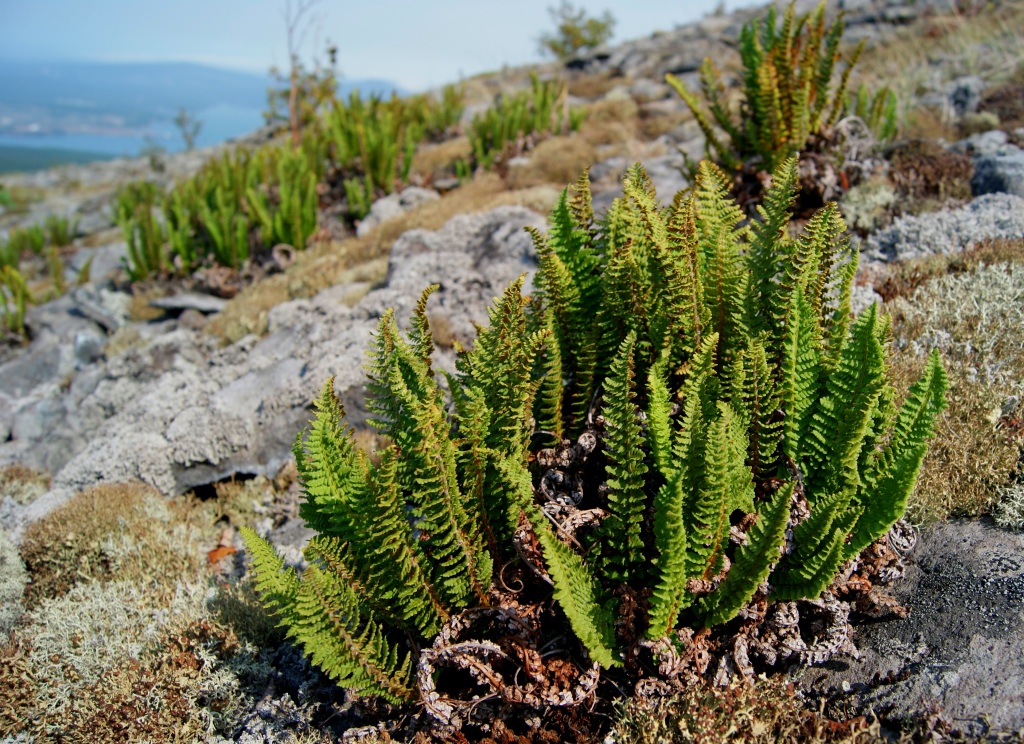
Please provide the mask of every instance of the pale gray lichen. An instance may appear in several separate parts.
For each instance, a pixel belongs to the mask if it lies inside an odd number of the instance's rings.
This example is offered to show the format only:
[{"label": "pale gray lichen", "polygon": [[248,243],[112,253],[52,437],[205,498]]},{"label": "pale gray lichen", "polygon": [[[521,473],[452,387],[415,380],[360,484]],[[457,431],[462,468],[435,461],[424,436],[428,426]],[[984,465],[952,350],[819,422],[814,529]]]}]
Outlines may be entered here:
[{"label": "pale gray lichen", "polygon": [[5,532],[0,528],[0,643],[4,640],[22,615],[23,609],[21,601],[28,578],[23,564],[17,550],[7,537]]},{"label": "pale gray lichen", "polygon": [[999,490],[999,500],[993,511],[993,518],[998,526],[1008,529],[1019,530],[1024,529],[1024,483],[1013,483]]}]

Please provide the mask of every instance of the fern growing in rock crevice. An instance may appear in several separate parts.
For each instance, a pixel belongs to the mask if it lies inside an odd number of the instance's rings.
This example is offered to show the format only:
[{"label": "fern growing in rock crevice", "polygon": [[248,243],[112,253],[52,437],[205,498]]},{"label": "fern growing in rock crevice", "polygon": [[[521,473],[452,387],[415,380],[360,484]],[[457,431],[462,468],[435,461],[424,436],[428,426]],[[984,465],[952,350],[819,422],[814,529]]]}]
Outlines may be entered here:
[{"label": "fern growing in rock crevice", "polygon": [[[702,163],[693,189],[662,209],[642,167],[627,172],[623,196],[595,223],[586,175],[556,204],[547,236],[533,232],[540,259],[534,298],[522,297],[522,278],[497,300],[472,349],[459,352],[456,372],[446,376],[450,404],[435,377],[425,291],[406,341],[389,312],[380,321],[368,364],[370,416],[387,443],[376,466],[352,445],[330,383],[317,401],[317,418],[295,451],[306,496],[301,515],[320,535],[306,552],[313,566],[300,578],[279,576],[282,566],[267,543],[246,532],[263,595],[315,661],[342,684],[404,702],[422,695],[431,714],[455,726],[451,704],[440,705],[436,686],[441,662],[468,670],[505,702],[568,706],[590,695],[598,667],[635,677],[651,674],[638,660],[638,648],[651,647],[664,677],[678,676],[685,648],[703,673],[723,627],[747,634],[770,665],[782,656],[770,646],[765,607],[774,600],[818,599],[835,608],[836,575],[897,522],[916,479],[935,417],[944,405],[946,378],[936,354],[899,409],[886,373],[887,320],[873,307],[851,322],[848,298],[856,263],[835,205],[827,205],[794,239],[787,230],[798,170],[792,157],[778,167],[756,223],[746,224],[716,166]],[[549,622],[565,622],[595,667],[573,660],[574,644],[557,643],[545,652],[563,659],[557,676],[539,661],[538,639],[560,635]],[[562,614],[526,613],[524,606],[553,601]],[[573,689],[555,689],[554,676],[565,682],[565,663],[576,669]],[[721,651],[741,672],[749,667],[745,652]],[[471,625],[484,641],[456,642]],[[533,449],[551,434],[562,438],[553,448]],[[800,659],[815,660],[825,652],[806,648]],[[530,682],[515,681],[528,668]]]}]

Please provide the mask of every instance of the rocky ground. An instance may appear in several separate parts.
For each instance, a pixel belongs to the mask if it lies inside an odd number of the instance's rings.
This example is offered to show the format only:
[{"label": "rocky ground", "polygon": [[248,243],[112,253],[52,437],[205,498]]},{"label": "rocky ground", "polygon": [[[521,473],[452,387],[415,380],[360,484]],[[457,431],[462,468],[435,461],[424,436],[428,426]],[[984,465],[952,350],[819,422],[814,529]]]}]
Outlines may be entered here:
[{"label": "rocky ground", "polygon": [[[719,16],[571,60],[563,69],[575,101],[590,108],[589,126],[575,138],[555,138],[509,164],[501,180],[490,175],[450,192],[429,179],[379,203],[349,241],[328,246],[229,301],[175,287],[130,288],[118,268],[126,247],[113,227],[108,200],[119,184],[138,177],[168,181],[192,173],[212,151],[169,156],[159,172],[147,161],[113,161],[3,179],[26,198],[0,217],[3,230],[57,213],[79,218],[79,238],[65,259],[69,282],[91,257],[90,280],[27,313],[30,341],[0,354],[0,526],[0,642],[0,675],[26,674],[36,681],[0,695],[1,741],[28,741],[1,718],[43,710],[69,721],[102,719],[66,698],[107,689],[103,685],[174,641],[180,658],[208,659],[188,672],[191,686],[168,693],[155,670],[151,691],[191,702],[197,740],[318,741],[312,722],[336,733],[359,719],[362,704],[334,693],[294,653],[267,645],[280,642],[251,601],[224,588],[244,571],[234,527],[254,523],[298,563],[308,533],[295,513],[296,488],[289,470],[292,442],[309,419],[312,397],[331,375],[353,426],[365,421],[362,366],[371,331],[387,307],[404,321],[426,284],[441,284],[430,305],[441,367],[451,366],[454,341],[469,342],[490,301],[515,277],[533,272],[537,259],[524,226],[541,227],[557,189],[591,163],[596,210],[611,203],[626,165],[641,159],[665,200],[685,186],[680,151],[699,158],[704,142],[684,107],[661,81],[671,71],[692,84],[704,54],[730,60],[739,28],[755,10]],[[793,674],[799,689],[841,718],[874,711],[891,726],[933,716],[933,733],[980,737],[1024,731],[1024,670],[1019,653],[1024,616],[1024,545],[1020,533],[994,526],[985,514],[1015,485],[1024,389],[1023,324],[1008,310],[1024,296],[1024,282],[1014,268],[1024,261],[1024,124],[985,97],[1011,83],[1023,50],[981,11],[964,7],[951,17],[946,3],[849,0],[847,34],[895,57],[905,55],[917,86],[908,106],[919,112],[918,128],[939,126],[936,151],[970,172],[955,191],[917,189],[910,210],[897,157],[879,155],[869,176],[841,204],[862,248],[855,306],[884,299],[897,316],[896,353],[910,369],[919,351],[937,343],[956,365],[954,393],[968,397],[962,425],[950,418],[948,439],[959,446],[971,426],[973,450],[932,466],[949,489],[982,493],[969,508],[953,501],[940,515],[971,514],[972,519],[927,524],[895,596],[912,611],[903,619],[863,620],[855,630],[862,656]],[[102,644],[116,620],[100,618],[58,640],[45,630],[59,613],[80,614],[104,602],[131,604],[139,585],[76,579],[54,597],[29,596],[43,575],[32,545],[62,545],[77,561],[90,554],[72,516],[87,488],[134,482],[130,508],[173,529],[191,530],[183,543],[198,555],[149,615],[135,619],[121,651]],[[988,343],[983,319],[966,330],[951,320],[912,321],[957,291],[976,296],[972,309],[954,308],[955,317],[1002,317],[1005,346]],[[119,522],[89,537],[109,563],[154,549],[153,544],[111,547]],[[479,100],[522,83],[524,69],[469,81]],[[920,52],[909,40],[940,28],[961,55],[939,46]],[[1004,463],[979,476],[982,450],[1005,452]],[[960,258],[996,243],[999,261]],[[32,672],[42,653],[67,660],[44,672]],[[1008,19],[1024,18],[1018,3],[995,3]],[[929,514],[927,492],[918,495],[920,514]],[[101,648],[86,659],[81,644]],[[153,494],[176,498],[159,507]],[[942,171],[918,179],[934,185]],[[217,708],[218,695],[238,698]],[[985,295],[1003,298],[990,310]],[[878,60],[866,72],[885,74]]]}]

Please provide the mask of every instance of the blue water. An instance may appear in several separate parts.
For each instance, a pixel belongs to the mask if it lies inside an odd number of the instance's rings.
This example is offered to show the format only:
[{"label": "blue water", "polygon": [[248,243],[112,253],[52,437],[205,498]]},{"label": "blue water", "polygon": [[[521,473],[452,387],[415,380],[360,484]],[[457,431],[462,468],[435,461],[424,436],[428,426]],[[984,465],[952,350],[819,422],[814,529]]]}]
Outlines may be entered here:
[{"label": "blue water", "polygon": [[[0,145],[30,148],[57,148],[95,153],[108,156],[138,156],[147,145],[155,144],[170,152],[177,152],[185,149],[184,143],[171,118],[154,121],[146,131],[136,133],[119,135],[77,134],[11,135],[0,135]],[[203,124],[197,139],[197,147],[207,147],[251,132],[264,124],[261,109],[222,105],[197,111],[195,115]]]}]

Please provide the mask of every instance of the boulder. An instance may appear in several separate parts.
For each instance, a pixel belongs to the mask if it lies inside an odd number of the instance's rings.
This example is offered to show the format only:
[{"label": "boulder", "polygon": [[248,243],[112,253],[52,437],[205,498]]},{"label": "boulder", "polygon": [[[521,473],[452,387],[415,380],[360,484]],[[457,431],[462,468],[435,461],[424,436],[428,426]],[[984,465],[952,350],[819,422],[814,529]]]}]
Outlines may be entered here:
[{"label": "boulder", "polygon": [[856,625],[854,639],[862,658],[832,661],[801,673],[798,682],[807,695],[827,699],[834,713],[871,710],[889,719],[913,719],[936,709],[967,737],[982,737],[992,732],[1012,732],[1024,729],[1024,608],[1024,534],[1001,530],[986,522],[976,520],[939,524],[925,530],[907,563],[906,578],[892,585],[895,598],[911,610],[907,618],[867,622]]},{"label": "boulder", "polygon": [[410,186],[397,193],[386,196],[374,202],[369,213],[359,224],[357,228],[357,235],[361,237],[380,224],[415,208],[424,203],[439,199],[440,195],[437,191],[420,187]]},{"label": "boulder", "polygon": [[1012,194],[1024,198],[1024,150],[1012,144],[1007,144],[997,149],[974,157],[974,175],[971,181],[972,192],[976,195],[1000,193]]},{"label": "boulder", "polygon": [[1008,194],[988,194],[976,198],[964,207],[899,218],[889,227],[869,237],[862,246],[862,258],[887,262],[905,260],[933,254],[955,253],[981,240],[992,238],[1014,239],[1024,237],[1024,197]]}]

